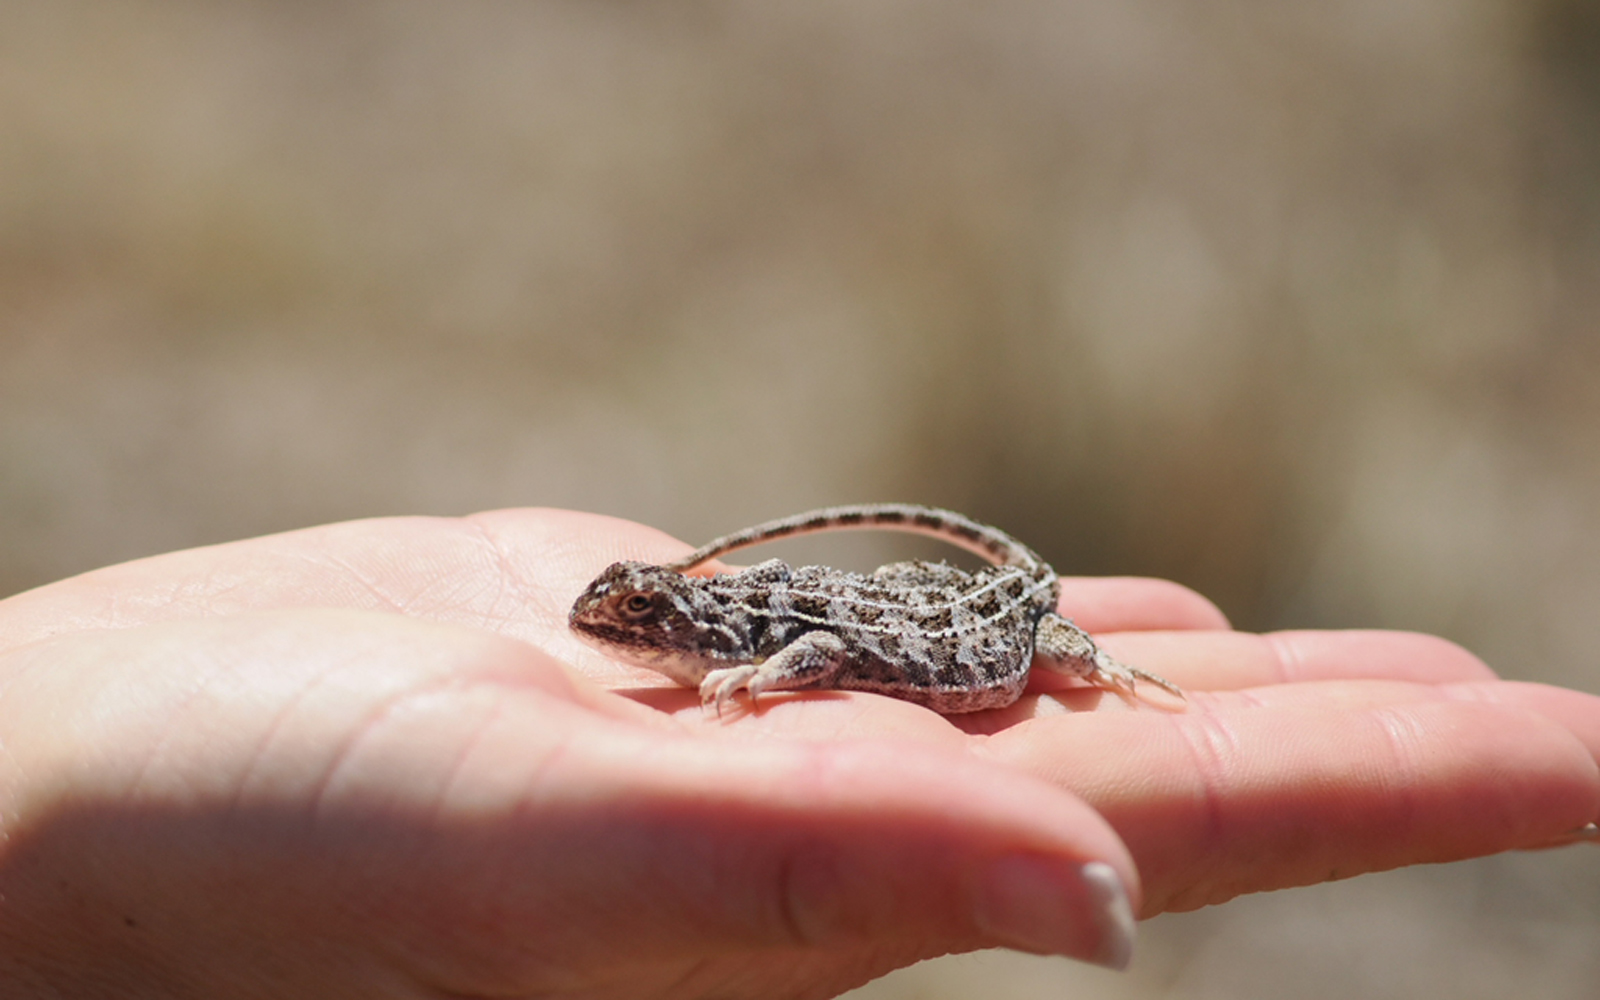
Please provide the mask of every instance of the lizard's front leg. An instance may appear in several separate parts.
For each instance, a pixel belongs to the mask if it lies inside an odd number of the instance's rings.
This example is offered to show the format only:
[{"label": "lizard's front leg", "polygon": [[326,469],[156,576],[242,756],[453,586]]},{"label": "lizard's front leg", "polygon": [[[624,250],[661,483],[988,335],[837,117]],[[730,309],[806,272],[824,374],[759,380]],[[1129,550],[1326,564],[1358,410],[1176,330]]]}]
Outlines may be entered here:
[{"label": "lizard's front leg", "polygon": [[1100,648],[1086,632],[1068,620],[1054,613],[1046,613],[1039,621],[1035,635],[1035,653],[1043,658],[1046,666],[1055,671],[1084,679],[1099,686],[1118,689],[1133,693],[1137,681],[1149,682],[1181,698],[1186,698],[1180,688],[1164,678],[1120,663]]},{"label": "lizard's front leg", "polygon": [[748,691],[753,706],[758,695],[764,691],[823,686],[846,660],[846,645],[838,636],[826,631],[813,631],[807,633],[762,662],[711,670],[703,679],[699,688],[702,704],[714,704],[719,715],[724,704],[741,689]]}]

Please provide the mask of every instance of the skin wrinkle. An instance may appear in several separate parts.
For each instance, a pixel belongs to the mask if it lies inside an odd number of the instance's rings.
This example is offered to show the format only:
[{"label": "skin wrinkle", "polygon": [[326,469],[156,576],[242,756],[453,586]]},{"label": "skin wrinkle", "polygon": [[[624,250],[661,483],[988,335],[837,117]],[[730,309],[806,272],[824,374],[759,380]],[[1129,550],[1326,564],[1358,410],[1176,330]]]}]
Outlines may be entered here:
[{"label": "skin wrinkle", "polygon": [[[871,705],[860,700],[853,700],[849,703],[853,709],[849,714],[839,712],[836,717],[837,721],[827,738],[838,739],[850,739],[859,729],[860,720],[868,715],[872,709]],[[803,696],[815,694],[811,692],[796,692],[795,694]]]},{"label": "skin wrinkle", "polygon": [[[473,734],[453,762],[441,789],[430,805],[426,827],[436,831],[445,830],[449,798],[473,752],[490,733],[493,724],[505,716],[503,701],[492,701],[486,710],[486,715],[473,729]],[[414,950],[404,938],[390,938],[383,941],[383,949],[397,968],[409,970],[408,974],[417,983],[432,981],[435,973],[414,961]],[[570,746],[570,733],[563,732],[547,748],[525,783],[526,788],[539,787],[542,778],[565,758]],[[518,798],[503,821],[509,826],[528,814],[533,804],[524,794]],[[551,956],[533,947],[529,942],[522,950],[524,957],[549,967],[555,964]],[[410,701],[442,693],[442,688],[429,692],[413,692],[403,700]],[[462,689],[469,691],[488,684],[471,684]],[[446,992],[439,995],[468,996],[452,992]],[[480,992],[470,996],[485,996]]]},{"label": "skin wrinkle", "polygon": [[[274,536],[279,543],[274,552],[322,571],[312,576],[320,576],[331,569],[345,582],[356,584],[360,590],[376,598],[383,609],[403,614],[411,609],[411,600],[396,599],[360,568],[363,564],[329,554],[338,551],[351,539],[365,540],[365,536],[411,522],[426,524],[430,529],[443,523],[441,519],[421,517],[401,517],[397,518],[378,518],[332,526],[328,529],[306,529]],[[369,554],[390,558],[394,555],[382,545],[367,550]],[[320,534],[317,545],[308,548],[305,540]],[[342,605],[362,606],[345,600]]]},{"label": "skin wrinkle", "polygon": [[[184,579],[178,578],[167,582],[144,594],[132,593],[125,594],[121,588],[102,584],[100,588],[105,600],[101,619],[94,625],[92,630],[107,629],[116,630],[140,625],[147,609],[168,609],[185,607],[193,589]],[[91,630],[77,627],[62,630],[62,632],[75,632]],[[207,572],[207,577],[214,569]]]},{"label": "skin wrinkle", "polygon": [[185,607],[192,606],[197,602],[206,603],[215,602],[218,597],[242,593],[245,597],[238,602],[246,607],[251,603],[257,582],[254,578],[255,570],[249,560],[243,558],[235,551],[227,557],[205,565],[204,569],[198,575],[181,577],[176,582],[178,591],[183,594]]},{"label": "skin wrinkle", "polygon": [[1404,837],[1417,827],[1418,808],[1415,787],[1420,758],[1416,748],[1428,739],[1414,714],[1401,708],[1377,708],[1370,713],[1384,736],[1391,758],[1379,772],[1387,777],[1384,784],[1391,798],[1397,805],[1397,813],[1404,818],[1398,836]]},{"label": "skin wrinkle", "polygon": [[[1227,693],[1231,696],[1228,701],[1235,706],[1244,706],[1252,708],[1271,708],[1270,703],[1250,689],[1241,689]],[[1216,699],[1209,698],[1202,699],[1202,703],[1216,704]],[[1195,695],[1191,694],[1191,705],[1195,703]]]},{"label": "skin wrinkle", "polygon": [[1296,644],[1287,640],[1282,633],[1268,632],[1263,637],[1272,656],[1274,675],[1264,683],[1277,684],[1288,683],[1299,679],[1304,662],[1303,654]]},{"label": "skin wrinkle", "polygon": [[682,991],[690,987],[696,980],[706,975],[706,970],[712,968],[713,960],[706,956],[700,956],[693,959],[682,972],[676,978],[666,985],[663,993],[668,996],[683,995]]},{"label": "skin wrinkle", "polygon": [[[519,617],[512,604],[506,602],[508,588],[502,583],[468,588],[464,583],[453,587],[442,594],[442,598],[455,613],[470,612],[470,616],[464,615],[457,620],[484,631],[501,632],[501,627],[517,622]],[[507,612],[498,612],[494,610],[503,606],[507,608]]]},{"label": "skin wrinkle", "polygon": [[[823,850],[803,843],[790,846],[784,853],[779,865],[778,880],[781,915],[786,922],[795,946],[803,948],[823,947],[833,942],[864,936],[870,940],[897,930],[894,924],[884,922],[882,912],[863,913],[856,909],[839,912],[834,908],[819,909],[815,901],[827,902],[839,897],[851,897],[851,893],[843,890],[836,850],[830,844]],[[929,954],[925,949],[918,954]]]},{"label": "skin wrinkle", "polygon": [[441,620],[470,623],[476,627],[483,627],[497,621],[511,621],[504,617],[497,619],[486,612],[485,608],[498,606],[506,591],[504,573],[466,573],[440,572],[429,575],[424,584],[406,596],[404,611],[408,616],[437,618]]},{"label": "skin wrinkle", "polygon": [[[772,902],[769,924],[778,928],[792,947],[813,947],[821,938],[807,930],[802,885],[811,875],[811,866],[804,864],[801,854],[807,849],[802,843],[790,842],[785,844],[771,872],[770,889],[759,897]],[[806,783],[820,790],[822,799],[831,799],[830,789],[849,784],[848,767],[841,773],[840,763],[827,746],[814,744],[794,747],[791,754],[784,754],[782,768],[791,780],[802,774]],[[782,795],[767,807],[779,810],[791,808],[795,795]]]},{"label": "skin wrinkle", "polygon": [[795,848],[791,847],[782,854],[775,874],[777,910],[780,925],[796,945],[809,946],[815,943],[804,928],[801,913],[800,892],[797,871],[801,867]]},{"label": "skin wrinkle", "polygon": [[269,747],[286,722],[313,692],[324,686],[332,674],[325,671],[313,678],[292,695],[274,716],[250,753],[248,765],[238,781],[228,809],[229,814],[237,814],[241,809],[245,791]]},{"label": "skin wrinkle", "polygon": [[480,580],[473,576],[441,573],[432,576],[419,588],[407,595],[404,610],[408,617],[451,616],[448,620],[460,620],[462,612],[472,611],[474,623],[484,621],[487,617],[480,609],[480,595],[495,594],[488,600],[492,604],[504,590],[503,584],[490,580]]},{"label": "skin wrinkle", "polygon": [[641,967],[634,965],[625,970],[615,970],[612,977],[603,980],[597,977],[576,988],[562,984],[553,984],[533,995],[520,991],[513,993],[499,993],[447,994],[456,1000],[485,1000],[491,998],[510,1000],[530,1000],[534,996],[546,1000],[630,1000],[637,995],[655,998],[737,996],[737,991],[724,988],[730,974],[722,973],[716,985],[721,991],[702,981],[718,966],[715,957],[697,957],[686,962],[674,960],[658,962],[657,967],[672,967],[659,974],[661,978],[643,992],[636,983]]},{"label": "skin wrinkle", "polygon": [[386,611],[404,615],[408,609],[406,603],[396,599],[379,587],[373,579],[359,571],[352,561],[344,558],[319,552],[314,554],[306,553],[303,558],[308,562],[322,569],[332,569],[341,573],[367,593],[378,600]]},{"label": "skin wrinkle", "polygon": [[497,591],[490,605],[497,608],[509,592],[512,598],[512,606],[522,608],[539,606],[514,569],[514,564],[508,548],[502,542],[500,535],[489,526],[481,517],[474,515],[464,519],[472,528],[476,536],[492,555],[494,564],[498,571],[496,575]]},{"label": "skin wrinkle", "polygon": [[1238,736],[1220,717],[1211,713],[1200,712],[1168,718],[1190,755],[1204,806],[1205,824],[1202,835],[1207,845],[1225,843],[1222,803],[1228,785],[1228,776],[1232,769],[1232,758],[1236,756],[1239,748]]},{"label": "skin wrinkle", "polygon": [[156,760],[169,744],[172,736],[179,728],[174,722],[186,714],[193,702],[209,690],[217,672],[217,665],[211,663],[211,667],[195,678],[196,682],[167,713],[168,724],[156,727],[158,734],[145,755],[134,778],[123,792],[130,797],[136,797],[139,790],[145,783]]},{"label": "skin wrinkle", "polygon": [[[571,731],[567,729],[558,734],[541,749],[540,759],[528,775],[524,783],[527,789],[544,787],[546,776],[557,772],[566,762],[573,750]],[[509,818],[516,819],[523,817],[538,803],[526,793],[520,796]],[[539,692],[534,696],[543,697],[544,692]],[[497,718],[504,713],[497,713]]]},{"label": "skin wrinkle", "polygon": [[[760,897],[773,901],[777,927],[785,933],[791,946],[810,948],[841,937],[852,937],[860,928],[853,926],[861,914],[850,914],[847,928],[838,911],[821,910],[807,899],[831,900],[841,895],[850,897],[851,891],[839,892],[840,880],[836,847],[824,837],[815,844],[807,843],[807,837],[785,842],[772,874],[771,890]],[[829,744],[809,743],[795,746],[783,755],[781,766],[785,781],[783,792],[768,807],[782,811],[793,810],[795,803],[811,798],[833,800],[840,789],[847,789],[854,783],[854,774],[865,765],[848,751],[842,751]],[[860,809],[859,803],[851,802],[848,809]],[[876,919],[867,915],[869,925]]]},{"label": "skin wrinkle", "polygon": [[[427,825],[434,829],[442,828],[451,794],[461,776],[463,770],[472,754],[483,742],[496,722],[505,716],[504,701],[494,700],[483,709],[484,714],[472,728],[472,733],[457,753],[447,769],[444,780],[427,813]],[[546,769],[547,760],[542,760],[528,784],[537,784],[538,779]],[[424,700],[421,692],[414,692],[405,700],[413,704]],[[438,696],[442,691],[429,692],[429,697]],[[466,688],[457,687],[457,690],[469,690],[477,684]],[[402,708],[401,704],[396,704],[395,709]]]},{"label": "skin wrinkle", "polygon": [[[511,553],[514,546],[504,545],[502,532],[493,527],[494,519],[487,513],[477,513],[464,518],[482,543],[492,552],[498,572],[498,591],[491,605],[498,607],[502,598],[509,594],[511,600],[506,613],[497,615],[485,610],[479,612],[480,623],[488,625],[507,624],[523,628],[534,625],[533,633],[546,639],[554,637],[566,638],[567,632],[563,609],[566,599],[565,592],[556,600],[549,587],[530,586],[530,581],[517,571]],[[536,609],[542,613],[529,616],[528,609]]]},{"label": "skin wrinkle", "polygon": [[350,735],[342,740],[334,752],[329,765],[315,783],[309,801],[309,813],[314,827],[324,812],[323,805],[325,796],[342,768],[346,766],[352,756],[371,736],[376,727],[386,718],[413,697],[445,690],[456,682],[455,676],[446,675],[441,677],[431,677],[414,687],[395,692],[376,703],[361,721],[352,727]]},{"label": "skin wrinkle", "polygon": [[[211,565],[195,577],[175,580],[159,593],[159,602],[153,605],[162,610],[175,610],[186,612],[193,607],[197,599],[203,601],[225,591],[215,586],[215,581],[222,567],[218,565]],[[115,623],[113,627],[128,627]],[[138,622],[134,621],[129,624],[136,627]]]},{"label": "skin wrinkle", "polygon": [[[831,918],[825,917],[814,901],[827,901],[850,893],[839,890],[841,885],[835,854],[830,844],[825,851],[815,846],[799,843],[787,845],[774,871],[775,892],[766,897],[776,900],[777,925],[789,936],[790,943],[779,947],[814,948],[861,933],[860,914],[855,914],[845,921],[836,911]],[[876,916],[865,916],[866,926],[883,930]]]}]

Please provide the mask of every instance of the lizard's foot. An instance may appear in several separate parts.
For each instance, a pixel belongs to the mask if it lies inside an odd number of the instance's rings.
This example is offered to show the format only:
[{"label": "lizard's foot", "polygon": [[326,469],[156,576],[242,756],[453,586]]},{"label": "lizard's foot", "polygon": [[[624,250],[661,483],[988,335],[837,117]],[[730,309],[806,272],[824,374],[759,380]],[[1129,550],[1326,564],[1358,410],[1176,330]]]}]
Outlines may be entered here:
[{"label": "lizard's foot", "polygon": [[815,631],[805,634],[766,660],[716,669],[707,673],[699,687],[702,705],[714,705],[719,716],[723,706],[741,690],[747,691],[753,706],[756,698],[765,691],[823,687],[846,660],[846,644],[837,636],[827,631]]},{"label": "lizard's foot", "polygon": [[1124,690],[1134,695],[1136,683],[1142,681],[1155,685],[1181,699],[1188,700],[1180,687],[1162,677],[1121,663],[1097,647],[1093,660],[1093,669],[1089,678],[1092,683]]},{"label": "lizard's foot", "polygon": [[1049,612],[1040,619],[1035,636],[1035,651],[1052,670],[1081,678],[1098,686],[1134,695],[1137,683],[1142,681],[1155,685],[1181,699],[1187,700],[1181,688],[1160,676],[1120,663],[1099,647],[1085,631],[1061,616]]},{"label": "lizard's foot", "polygon": [[710,671],[702,681],[699,690],[702,707],[714,706],[717,716],[721,717],[723,706],[742,689],[749,691],[752,704],[762,687],[760,680],[762,667],[757,664],[745,664]]}]

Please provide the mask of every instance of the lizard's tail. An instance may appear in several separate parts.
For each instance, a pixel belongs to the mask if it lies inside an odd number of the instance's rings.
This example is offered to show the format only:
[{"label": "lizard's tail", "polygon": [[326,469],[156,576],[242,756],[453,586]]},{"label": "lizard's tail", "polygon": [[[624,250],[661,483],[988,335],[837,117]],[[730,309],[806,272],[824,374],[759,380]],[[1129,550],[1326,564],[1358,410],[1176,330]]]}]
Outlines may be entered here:
[{"label": "lizard's tail", "polygon": [[1003,531],[948,510],[912,504],[885,503],[850,505],[823,508],[776,520],[718,538],[687,555],[664,566],[681,572],[728,552],[784,538],[824,531],[851,530],[888,530],[927,535],[972,552],[994,564],[1021,567],[1033,575],[1055,572],[1033,551]]}]

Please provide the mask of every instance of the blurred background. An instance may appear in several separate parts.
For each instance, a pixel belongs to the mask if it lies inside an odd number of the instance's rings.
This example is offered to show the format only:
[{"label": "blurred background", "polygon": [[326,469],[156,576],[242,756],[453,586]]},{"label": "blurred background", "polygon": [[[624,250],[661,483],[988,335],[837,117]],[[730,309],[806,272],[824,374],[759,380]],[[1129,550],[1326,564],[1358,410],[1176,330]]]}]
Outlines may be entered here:
[{"label": "blurred background", "polygon": [[[637,518],[692,541],[822,503],[893,498],[948,505],[1008,528],[1066,572],[1160,574],[1206,591],[1242,628],[1383,626],[1439,632],[1474,649],[1505,675],[1600,690],[1600,10],[1594,0],[1210,0],[675,2],[0,2],[0,595],[138,555],[353,517],[554,504]],[[1149,921],[1130,975],[996,952],[926,963],[861,989],[860,999],[977,997],[1587,997],[1600,992],[1600,854],[1572,849],[1377,875]],[[892,543],[853,535],[840,561],[872,566]]]}]

